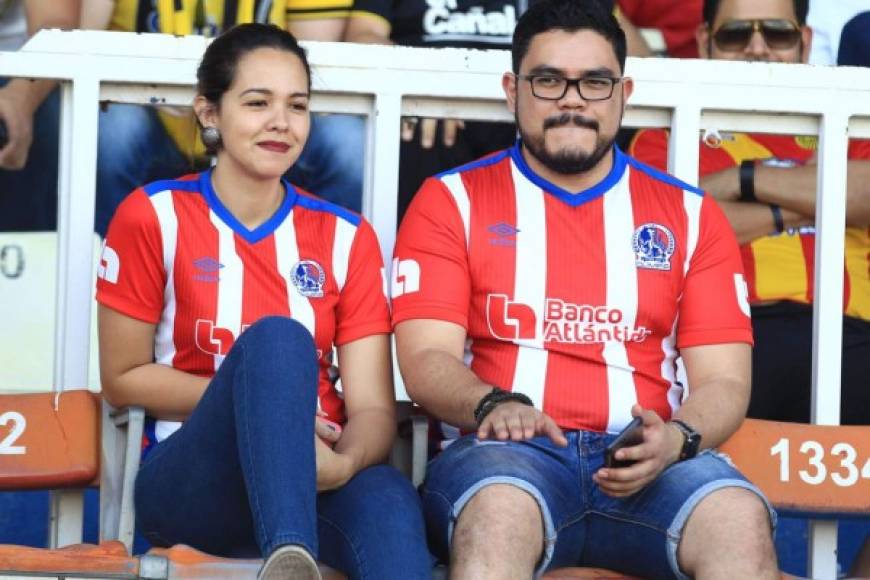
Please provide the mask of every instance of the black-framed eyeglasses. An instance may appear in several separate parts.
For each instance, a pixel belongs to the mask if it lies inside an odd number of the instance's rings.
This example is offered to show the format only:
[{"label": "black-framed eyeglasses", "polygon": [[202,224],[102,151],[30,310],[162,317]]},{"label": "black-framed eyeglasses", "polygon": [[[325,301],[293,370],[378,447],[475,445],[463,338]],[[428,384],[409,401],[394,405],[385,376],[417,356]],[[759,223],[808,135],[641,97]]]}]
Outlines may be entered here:
[{"label": "black-framed eyeglasses", "polygon": [[760,32],[769,48],[777,50],[789,49],[794,47],[801,39],[801,29],[795,22],[785,19],[746,19],[744,20],[731,20],[722,24],[712,35],[713,41],[720,50],[727,52],[734,52],[744,50],[749,43],[755,31]]},{"label": "black-framed eyeglasses", "polygon": [[578,78],[569,78],[551,74],[541,74],[537,75],[518,75],[519,78],[530,83],[532,93],[535,97],[546,100],[561,100],[567,92],[569,86],[575,86],[581,98],[587,101],[601,101],[611,98],[615,86],[623,78],[600,76],[590,76]]}]

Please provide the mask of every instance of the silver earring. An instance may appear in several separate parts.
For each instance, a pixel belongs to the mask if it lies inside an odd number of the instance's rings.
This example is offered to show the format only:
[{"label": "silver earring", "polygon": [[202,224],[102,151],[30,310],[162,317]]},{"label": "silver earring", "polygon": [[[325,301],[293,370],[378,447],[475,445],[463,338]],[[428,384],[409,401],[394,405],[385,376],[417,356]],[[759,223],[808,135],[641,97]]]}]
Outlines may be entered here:
[{"label": "silver earring", "polygon": [[210,126],[202,128],[201,132],[201,139],[205,147],[210,151],[216,150],[220,147],[222,140],[220,132],[216,127]]}]

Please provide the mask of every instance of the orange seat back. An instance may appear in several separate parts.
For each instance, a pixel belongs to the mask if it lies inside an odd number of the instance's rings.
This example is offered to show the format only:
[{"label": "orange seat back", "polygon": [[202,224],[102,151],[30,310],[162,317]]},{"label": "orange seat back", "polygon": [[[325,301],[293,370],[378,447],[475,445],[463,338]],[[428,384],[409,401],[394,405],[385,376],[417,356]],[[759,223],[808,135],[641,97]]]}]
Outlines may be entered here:
[{"label": "orange seat back", "polygon": [[98,476],[100,443],[100,396],[85,390],[71,390],[59,393],[0,394],[0,490],[52,489],[87,486]]},{"label": "orange seat back", "polygon": [[720,449],[730,457],[745,476],[759,487],[773,504],[782,509],[827,514],[870,514],[870,426],[824,426],[746,419],[740,428]]}]

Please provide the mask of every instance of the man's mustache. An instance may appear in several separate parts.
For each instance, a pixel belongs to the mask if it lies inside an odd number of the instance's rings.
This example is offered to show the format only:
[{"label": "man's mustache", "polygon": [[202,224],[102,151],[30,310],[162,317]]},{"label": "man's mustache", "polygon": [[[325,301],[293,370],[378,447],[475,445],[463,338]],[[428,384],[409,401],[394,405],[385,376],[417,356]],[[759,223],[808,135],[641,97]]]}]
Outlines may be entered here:
[{"label": "man's mustache", "polygon": [[580,127],[591,129],[596,131],[599,129],[599,125],[597,121],[583,117],[579,115],[574,115],[567,113],[565,113],[558,117],[552,117],[545,119],[543,125],[544,131],[551,128],[565,126],[571,124]]}]

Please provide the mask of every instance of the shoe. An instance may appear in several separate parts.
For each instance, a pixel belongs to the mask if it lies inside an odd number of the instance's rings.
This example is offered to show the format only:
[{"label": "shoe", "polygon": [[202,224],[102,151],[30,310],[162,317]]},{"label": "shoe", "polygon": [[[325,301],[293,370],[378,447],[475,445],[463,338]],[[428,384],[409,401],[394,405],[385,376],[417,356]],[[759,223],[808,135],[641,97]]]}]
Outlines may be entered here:
[{"label": "shoe", "polygon": [[300,545],[288,544],[279,547],[270,554],[257,576],[258,580],[322,580],[317,564],[307,550]]}]

